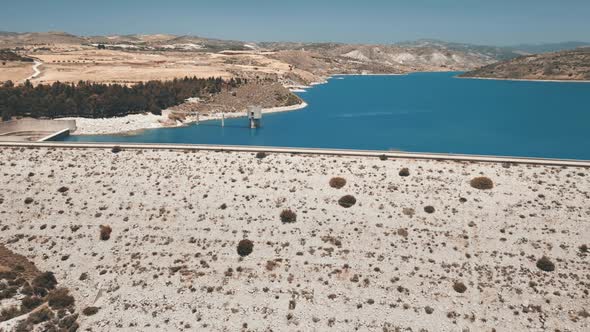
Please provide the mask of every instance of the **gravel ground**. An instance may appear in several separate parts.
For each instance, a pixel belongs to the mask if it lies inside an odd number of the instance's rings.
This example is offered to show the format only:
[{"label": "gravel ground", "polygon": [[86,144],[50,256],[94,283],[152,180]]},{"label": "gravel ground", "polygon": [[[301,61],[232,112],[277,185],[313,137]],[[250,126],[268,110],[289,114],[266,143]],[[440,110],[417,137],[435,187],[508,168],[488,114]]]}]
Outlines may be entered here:
[{"label": "gravel ground", "polygon": [[[589,331],[590,253],[590,170],[583,168],[419,160],[273,154],[260,159],[253,153],[198,152],[159,150],[124,150],[117,153],[104,149],[1,148],[0,153],[0,243],[33,261],[40,270],[52,272],[75,295],[78,312],[89,306],[99,307],[97,314],[78,318],[82,330],[173,331],[177,330],[334,331],[516,331],[532,330]],[[472,188],[470,180],[483,176],[493,180],[493,189],[483,190]],[[244,239],[253,241],[252,253],[242,257],[238,253],[237,244]],[[280,214],[288,208],[297,215],[293,223],[282,222]],[[339,190],[328,185],[332,177],[343,177],[347,183]],[[344,195],[353,195],[355,203],[347,209],[338,203]],[[101,239],[101,224],[113,228],[108,239]],[[537,263],[545,255],[548,262]]]}]

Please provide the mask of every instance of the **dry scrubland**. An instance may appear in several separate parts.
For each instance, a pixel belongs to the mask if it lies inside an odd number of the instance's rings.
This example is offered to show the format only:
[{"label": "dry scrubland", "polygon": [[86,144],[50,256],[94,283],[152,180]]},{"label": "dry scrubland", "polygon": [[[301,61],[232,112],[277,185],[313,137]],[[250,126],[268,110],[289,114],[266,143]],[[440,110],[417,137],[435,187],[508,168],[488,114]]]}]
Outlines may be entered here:
[{"label": "dry scrubland", "polygon": [[[82,330],[228,330],[257,330],[490,331],[587,331],[589,327],[590,253],[590,171],[583,168],[346,157],[239,153],[136,150],[25,149],[7,148],[0,149],[0,242],[34,262],[41,271],[53,271],[61,286],[67,286],[75,298],[77,312],[94,307],[78,318]],[[493,189],[473,189],[471,179],[484,176],[492,180]],[[474,183],[483,188],[491,183],[480,179]]]}]

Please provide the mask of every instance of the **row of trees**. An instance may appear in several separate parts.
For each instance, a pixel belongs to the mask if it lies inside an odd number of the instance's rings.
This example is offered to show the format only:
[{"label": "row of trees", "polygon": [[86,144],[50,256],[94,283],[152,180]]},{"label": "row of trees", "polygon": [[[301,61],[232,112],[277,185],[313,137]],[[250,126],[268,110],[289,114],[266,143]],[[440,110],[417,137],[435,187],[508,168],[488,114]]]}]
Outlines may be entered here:
[{"label": "row of trees", "polygon": [[147,112],[161,115],[161,110],[180,104],[190,97],[205,97],[239,85],[246,82],[238,78],[227,81],[220,78],[212,78],[204,79],[186,77],[182,79],[175,79],[171,81],[151,81],[130,86],[115,84],[110,85],[92,83],[81,81],[77,85],[57,82],[50,85],[41,85],[33,86],[28,80],[22,85],[16,86],[10,82],[5,82],[0,89],[0,113],[4,121],[14,116],[23,116],[37,118],[77,117],[96,118],[107,118]]}]

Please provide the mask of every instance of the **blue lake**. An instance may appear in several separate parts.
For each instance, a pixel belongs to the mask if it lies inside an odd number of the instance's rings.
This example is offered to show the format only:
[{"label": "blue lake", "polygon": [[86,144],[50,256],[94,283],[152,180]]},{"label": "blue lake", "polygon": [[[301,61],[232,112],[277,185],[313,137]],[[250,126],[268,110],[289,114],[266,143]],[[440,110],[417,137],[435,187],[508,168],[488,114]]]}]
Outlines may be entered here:
[{"label": "blue lake", "polygon": [[65,141],[172,143],[186,143],[358,149],[520,156],[581,159],[590,159],[590,83],[565,83],[455,79],[456,73],[417,73],[405,76],[341,76],[330,79],[328,84],[318,85],[299,95],[310,105],[306,109],[290,112],[264,115],[261,128],[249,129],[246,118],[227,119],[222,129],[220,121],[211,121],[185,127],[146,130],[135,136],[69,136]]}]

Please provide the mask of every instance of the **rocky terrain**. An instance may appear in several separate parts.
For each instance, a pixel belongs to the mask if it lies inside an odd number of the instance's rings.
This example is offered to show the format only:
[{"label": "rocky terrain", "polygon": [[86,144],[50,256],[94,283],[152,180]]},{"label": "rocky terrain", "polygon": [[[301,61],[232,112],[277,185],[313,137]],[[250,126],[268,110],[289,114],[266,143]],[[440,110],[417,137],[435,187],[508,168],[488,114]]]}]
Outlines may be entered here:
[{"label": "rocky terrain", "polygon": [[69,294],[69,290],[59,284],[52,272],[40,272],[34,264],[21,255],[15,254],[0,244],[0,331],[17,331],[22,332],[35,330],[40,331],[76,331],[79,326],[77,322],[78,315],[75,310],[75,299]]},{"label": "rocky terrain", "polygon": [[534,55],[525,56],[502,62],[495,63],[470,72],[464,73],[461,77],[489,78],[510,79],[539,80],[590,80],[590,48],[581,48],[573,50]]},{"label": "rocky terrain", "polygon": [[[322,81],[328,76],[335,74],[406,73],[416,71],[469,70],[497,61],[500,56],[486,49],[462,48],[441,43],[386,45],[358,45],[335,43],[260,43],[220,40],[190,36],[158,35],[139,35],[82,37],[64,33],[50,32],[46,33],[0,33],[0,49],[11,49],[23,55],[32,56],[43,62],[42,73],[33,83],[51,83],[57,81],[71,81],[86,80],[102,82],[133,83],[154,79],[171,79],[175,77],[193,76],[204,77],[212,76],[231,77],[266,77],[275,79],[287,85],[304,85]],[[13,81],[22,81],[24,77],[15,77]]]},{"label": "rocky terrain", "polygon": [[79,317],[80,330],[167,331],[213,330],[232,331],[332,330],[339,331],[520,331],[531,330],[588,331],[590,323],[590,250],[590,171],[585,168],[336,156],[159,150],[19,148],[0,148],[0,243],[36,264],[40,271],[51,271],[75,298],[75,312],[87,312]]}]

